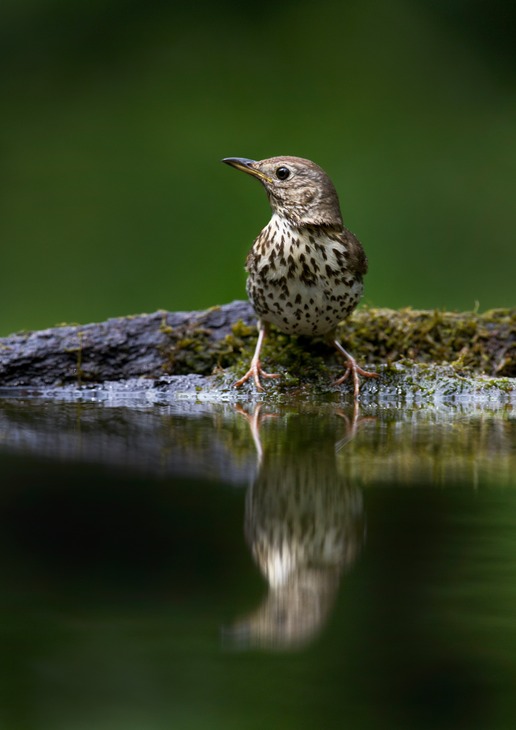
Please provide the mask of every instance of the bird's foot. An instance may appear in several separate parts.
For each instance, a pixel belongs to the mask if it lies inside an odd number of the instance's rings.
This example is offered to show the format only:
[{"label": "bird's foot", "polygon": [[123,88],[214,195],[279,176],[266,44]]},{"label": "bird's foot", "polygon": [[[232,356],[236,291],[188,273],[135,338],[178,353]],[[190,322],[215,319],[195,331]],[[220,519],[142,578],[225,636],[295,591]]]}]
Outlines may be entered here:
[{"label": "bird's foot", "polygon": [[249,369],[243,377],[234,383],[234,387],[240,387],[251,378],[253,378],[257,390],[264,391],[260,378],[276,378],[280,377],[280,373],[267,373],[262,369],[260,361],[258,359],[252,361]]},{"label": "bird's foot", "polygon": [[335,381],[334,384],[336,386],[340,385],[347,380],[350,374],[352,375],[354,384],[354,398],[357,399],[359,394],[360,385],[359,376],[367,378],[375,378],[380,377],[378,373],[365,370],[358,365],[353,357],[346,352],[345,355],[347,359],[347,363],[346,370],[343,376]]}]

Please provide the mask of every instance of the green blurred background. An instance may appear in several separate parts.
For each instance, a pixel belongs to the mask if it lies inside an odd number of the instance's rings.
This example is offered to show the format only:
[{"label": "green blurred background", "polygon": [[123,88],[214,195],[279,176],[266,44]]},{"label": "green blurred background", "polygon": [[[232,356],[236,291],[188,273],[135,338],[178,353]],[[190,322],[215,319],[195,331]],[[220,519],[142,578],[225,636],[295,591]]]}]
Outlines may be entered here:
[{"label": "green blurred background", "polygon": [[318,2],[178,3],[162,0],[4,0],[0,10],[1,103],[0,228],[2,263],[0,274],[0,334],[68,322],[85,322],[156,309],[202,308],[245,296],[243,264],[253,238],[268,219],[268,204],[259,184],[218,163],[223,156],[265,157],[292,153],[314,159],[328,171],[339,190],[345,223],[360,237],[371,260],[364,301],[377,306],[472,309],[514,305],[516,258],[516,93],[515,6],[502,1],[458,0],[322,0]]}]

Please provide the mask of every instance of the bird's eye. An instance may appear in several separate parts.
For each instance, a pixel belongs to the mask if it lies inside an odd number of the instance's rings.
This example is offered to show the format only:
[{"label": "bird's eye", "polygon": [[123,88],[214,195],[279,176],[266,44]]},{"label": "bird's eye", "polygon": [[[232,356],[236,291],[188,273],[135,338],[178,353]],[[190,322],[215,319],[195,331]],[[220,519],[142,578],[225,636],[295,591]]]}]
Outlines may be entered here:
[{"label": "bird's eye", "polygon": [[281,166],[277,168],[275,173],[277,178],[282,181],[287,179],[290,175],[290,171],[287,167],[283,166]]}]

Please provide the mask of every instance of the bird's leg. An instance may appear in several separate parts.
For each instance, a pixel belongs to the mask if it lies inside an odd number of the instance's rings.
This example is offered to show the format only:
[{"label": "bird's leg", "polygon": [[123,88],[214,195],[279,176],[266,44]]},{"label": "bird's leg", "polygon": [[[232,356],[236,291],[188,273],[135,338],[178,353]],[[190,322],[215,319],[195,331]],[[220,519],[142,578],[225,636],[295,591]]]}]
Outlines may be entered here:
[{"label": "bird's leg", "polygon": [[340,385],[346,380],[351,373],[353,377],[354,385],[354,398],[357,399],[359,394],[359,375],[368,378],[374,378],[378,377],[378,373],[364,370],[357,364],[355,360],[344,348],[337,340],[333,340],[333,343],[337,350],[343,354],[347,361],[346,371],[342,377],[335,381],[334,385]]},{"label": "bird's leg", "polygon": [[234,384],[234,387],[239,387],[246,382],[252,377],[255,383],[257,390],[262,391],[264,390],[259,377],[270,378],[275,378],[280,377],[279,373],[270,374],[265,372],[261,367],[261,363],[259,358],[262,345],[267,332],[267,325],[259,321],[258,324],[258,338],[254,354],[249,369],[245,375]]},{"label": "bird's leg", "polygon": [[235,407],[236,412],[244,417],[248,421],[252,437],[256,448],[258,459],[258,464],[261,464],[263,453],[260,432],[261,424],[262,420],[272,418],[277,418],[278,414],[277,413],[261,415],[262,403],[259,403],[255,406],[252,414],[248,413],[239,403]]}]

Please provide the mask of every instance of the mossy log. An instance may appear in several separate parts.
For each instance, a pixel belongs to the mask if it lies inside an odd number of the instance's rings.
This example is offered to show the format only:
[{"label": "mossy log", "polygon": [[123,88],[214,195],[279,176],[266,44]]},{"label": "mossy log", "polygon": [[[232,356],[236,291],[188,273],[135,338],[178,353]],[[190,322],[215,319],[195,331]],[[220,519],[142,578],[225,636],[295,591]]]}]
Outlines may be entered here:
[{"label": "mossy log", "polygon": [[[19,333],[0,339],[0,387],[81,385],[141,377],[157,379],[164,375],[209,374],[228,368],[241,372],[253,349],[256,337],[255,318],[248,302],[237,301],[203,311],[185,312],[159,312],[112,319],[96,324],[59,326],[41,331]],[[436,311],[396,310],[363,307],[341,325],[339,335],[347,348],[366,366],[390,366],[399,361],[433,364],[449,364],[458,374],[516,378],[516,310],[499,309],[480,314],[473,312],[460,313]],[[329,346],[309,338],[292,338],[276,333],[269,338],[263,357],[302,380],[316,376],[318,367],[327,378],[339,365]]]}]

